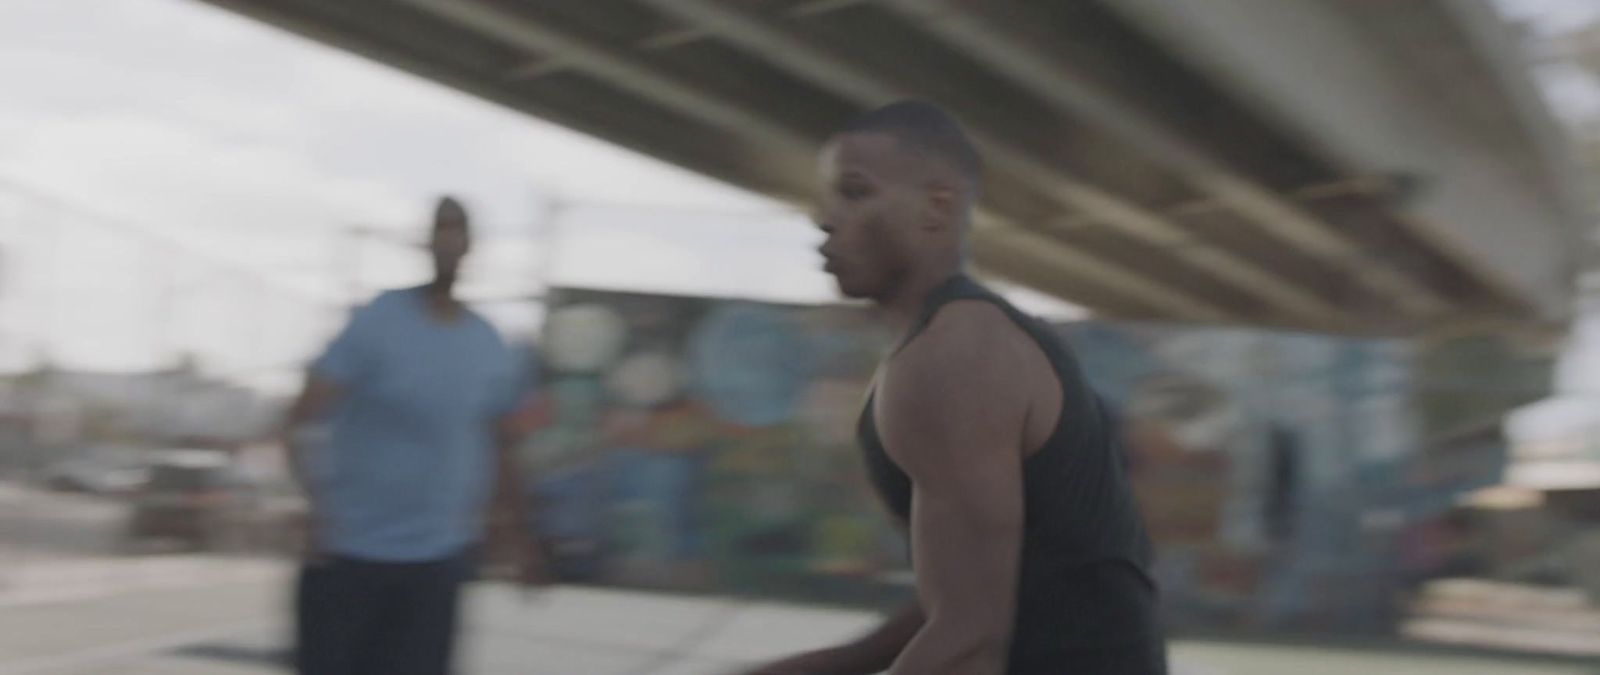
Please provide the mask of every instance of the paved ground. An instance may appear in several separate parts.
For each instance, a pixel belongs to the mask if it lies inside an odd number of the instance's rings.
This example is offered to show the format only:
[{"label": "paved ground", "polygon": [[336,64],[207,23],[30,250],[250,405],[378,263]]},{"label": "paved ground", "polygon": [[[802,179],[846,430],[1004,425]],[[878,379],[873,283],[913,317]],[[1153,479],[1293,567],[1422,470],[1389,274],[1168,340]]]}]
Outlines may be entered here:
[{"label": "paved ground", "polygon": [[[282,564],[257,559],[167,555],[122,557],[111,554],[124,510],[113,503],[79,496],[0,491],[0,675],[259,675],[285,673],[288,572]],[[560,588],[530,599],[514,589],[484,585],[471,591],[462,666],[464,675],[680,675],[729,673],[745,664],[841,640],[871,625],[875,617],[858,612],[610,590]],[[1180,675],[1506,675],[1600,675],[1600,663],[1486,659],[1457,654],[1181,640],[1173,645],[1174,671]],[[1430,622],[1453,618],[1446,610],[1471,598],[1452,598]],[[1497,630],[1530,626],[1524,616],[1498,624]],[[1591,621],[1587,615],[1566,618],[1567,623]]]},{"label": "paved ground", "polygon": [[[873,616],[857,612],[597,589],[559,588],[529,599],[516,589],[484,585],[472,590],[462,673],[469,675],[684,675],[734,672],[740,665],[844,638],[871,624]],[[261,675],[283,672],[287,571],[277,566],[237,561],[227,572],[160,577],[140,589],[101,586],[95,593],[58,594],[56,599],[0,601],[0,675]],[[1180,640],[1173,648],[1176,674],[1185,675],[1481,675],[1597,675],[1600,664],[1496,660],[1453,655]],[[183,568],[183,558],[166,561],[167,572]]]},{"label": "paved ground", "polygon": [[110,499],[85,495],[67,494],[19,487],[8,483],[0,483],[0,565],[50,558],[109,555],[116,552],[128,512],[127,505]]}]

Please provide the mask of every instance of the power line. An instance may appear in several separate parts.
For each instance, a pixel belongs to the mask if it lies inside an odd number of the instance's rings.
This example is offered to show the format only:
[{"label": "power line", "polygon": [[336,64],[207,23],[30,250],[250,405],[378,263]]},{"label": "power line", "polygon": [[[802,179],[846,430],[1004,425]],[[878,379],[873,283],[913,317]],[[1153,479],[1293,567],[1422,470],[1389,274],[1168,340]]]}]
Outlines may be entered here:
[{"label": "power line", "polygon": [[217,255],[187,242],[172,233],[127,219],[104,214],[42,189],[28,185],[9,176],[0,175],[0,189],[43,204],[59,212],[75,217],[75,222],[108,231],[130,234],[201,262],[222,268],[223,273],[234,275],[258,283],[267,288],[296,296],[318,305],[337,305],[336,300],[287,285],[259,269],[242,262]]}]

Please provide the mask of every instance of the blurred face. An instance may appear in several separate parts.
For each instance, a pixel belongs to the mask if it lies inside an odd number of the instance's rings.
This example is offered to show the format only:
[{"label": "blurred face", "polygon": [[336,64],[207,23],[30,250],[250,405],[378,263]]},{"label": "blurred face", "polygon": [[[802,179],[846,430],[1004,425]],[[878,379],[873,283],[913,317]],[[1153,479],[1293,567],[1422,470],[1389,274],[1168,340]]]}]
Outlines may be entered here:
[{"label": "blurred face", "polygon": [[926,217],[925,185],[914,158],[896,139],[885,134],[865,132],[839,135],[823,150],[820,163],[822,194],[814,219],[827,237],[820,250],[825,260],[825,270],[834,277],[842,294],[850,298],[883,299],[896,289],[913,268],[919,244],[918,232]]},{"label": "blurred face", "polygon": [[461,262],[470,248],[470,234],[465,214],[457,210],[441,209],[436,218],[429,245],[435,268],[436,277],[440,280],[453,282],[458,276]]}]

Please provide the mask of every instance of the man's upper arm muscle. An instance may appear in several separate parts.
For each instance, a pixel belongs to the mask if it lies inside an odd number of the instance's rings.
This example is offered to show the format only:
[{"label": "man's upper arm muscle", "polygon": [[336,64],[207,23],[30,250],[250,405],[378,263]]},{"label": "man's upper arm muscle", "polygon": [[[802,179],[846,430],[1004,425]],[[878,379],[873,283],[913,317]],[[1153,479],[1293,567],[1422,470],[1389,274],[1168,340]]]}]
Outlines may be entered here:
[{"label": "man's upper arm muscle", "polygon": [[1010,633],[1024,517],[1022,490],[1023,433],[1029,399],[1021,378],[1016,338],[1020,330],[988,304],[957,303],[947,306],[922,335],[891,362],[880,393],[881,432],[887,453],[913,481],[912,538],[918,593],[932,631],[950,631],[938,640],[973,641],[959,649],[1002,651]]}]

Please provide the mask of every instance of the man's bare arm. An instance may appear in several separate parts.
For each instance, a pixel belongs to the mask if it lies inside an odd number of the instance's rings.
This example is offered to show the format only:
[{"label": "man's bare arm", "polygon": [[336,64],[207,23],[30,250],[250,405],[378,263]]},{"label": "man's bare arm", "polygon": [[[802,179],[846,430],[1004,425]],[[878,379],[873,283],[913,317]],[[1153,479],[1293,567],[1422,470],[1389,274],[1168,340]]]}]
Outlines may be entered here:
[{"label": "man's bare arm", "polygon": [[542,556],[538,548],[524,486],[522,466],[518,458],[517,447],[532,429],[515,415],[508,415],[497,422],[495,431],[497,444],[496,458],[496,482],[488,516],[491,537],[516,564],[518,580],[526,585],[546,582]]},{"label": "man's bare arm", "polygon": [[804,653],[754,669],[750,675],[869,675],[887,670],[925,623],[919,603],[911,602],[890,616],[872,631],[855,640],[839,646]]},{"label": "man's bare arm", "polygon": [[302,447],[302,433],[311,423],[326,416],[342,394],[341,387],[333,381],[313,373],[307,373],[303,389],[289,408],[281,424],[279,436],[291,474],[306,498],[304,554],[311,560],[324,553],[319,532],[323,501],[308,465],[307,448]]},{"label": "man's bare arm", "polygon": [[524,480],[525,469],[518,455],[518,447],[531,435],[551,423],[552,405],[546,398],[531,406],[519,406],[498,419],[494,430],[497,446],[496,486],[489,516],[491,526],[524,534],[532,533],[534,522],[531,506],[525,499]]},{"label": "man's bare arm", "polygon": [[927,330],[892,362],[879,393],[880,431],[887,452],[912,481],[911,540],[918,595],[927,620],[893,665],[892,674],[950,673],[999,674],[1005,671],[1014,615],[1016,583],[1023,532],[1022,440],[1029,404],[1018,340],[1021,332],[989,304],[959,303],[948,306]]},{"label": "man's bare arm", "polygon": [[319,376],[314,373],[308,373],[302,390],[288,409],[278,433],[288,456],[288,463],[294,478],[315,504],[314,495],[311,495],[313,485],[302,447],[298,447],[298,434],[311,423],[326,416],[341,395],[341,387],[331,380]]}]

